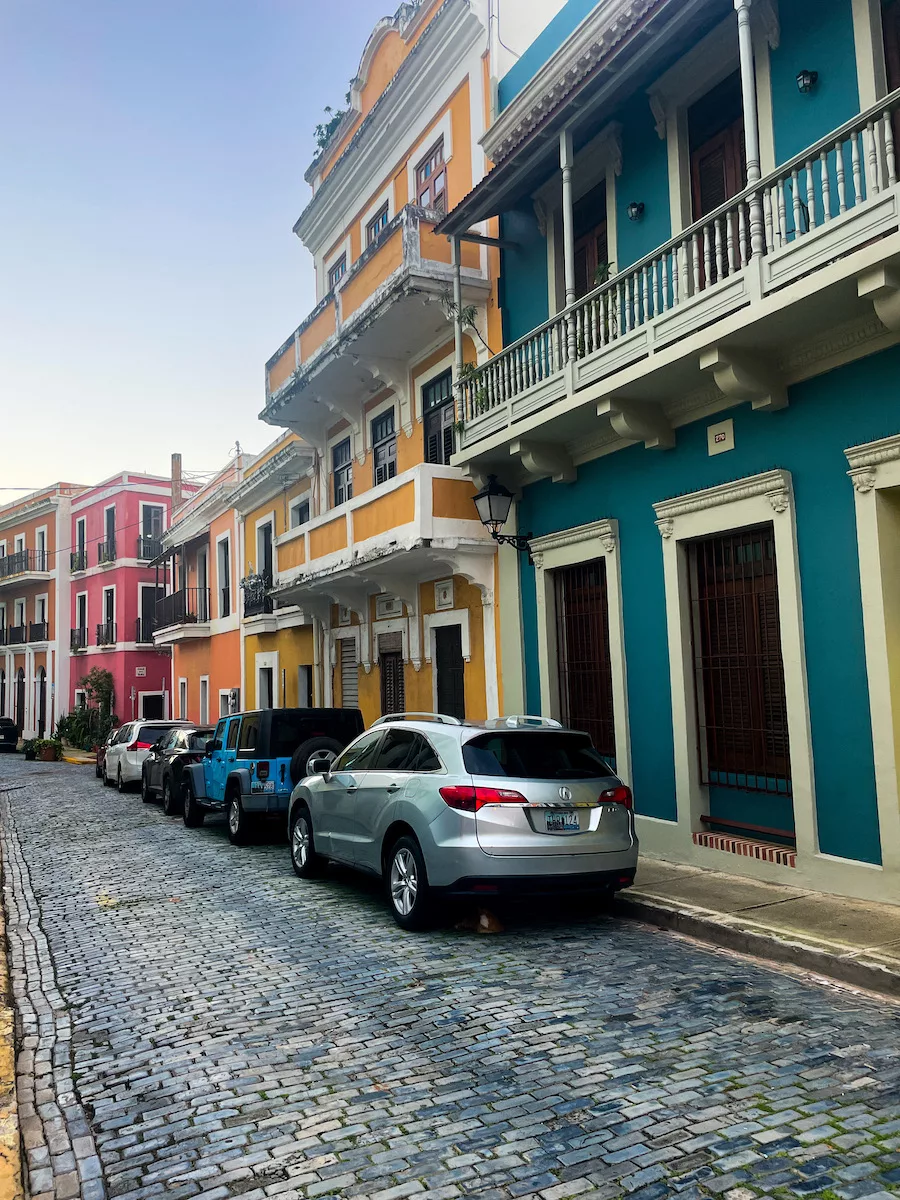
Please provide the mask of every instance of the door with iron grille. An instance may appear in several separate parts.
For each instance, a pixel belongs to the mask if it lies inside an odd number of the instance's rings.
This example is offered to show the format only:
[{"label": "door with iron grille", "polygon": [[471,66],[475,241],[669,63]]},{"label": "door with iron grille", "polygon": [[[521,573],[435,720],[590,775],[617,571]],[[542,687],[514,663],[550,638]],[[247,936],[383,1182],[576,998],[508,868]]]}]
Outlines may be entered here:
[{"label": "door with iron grille", "polygon": [[615,763],[615,733],[609,635],[607,580],[604,559],[599,559],[554,571],[556,608],[558,676],[561,718],[566,725],[589,734],[596,749]]},{"label": "door with iron grille", "polygon": [[780,629],[774,532],[771,524],[692,542],[689,551],[694,660],[702,781],[719,787],[791,795],[791,770]]},{"label": "door with iron grille", "polygon": [[379,635],[379,658],[381,689],[381,715],[405,712],[405,693],[404,666],[402,652],[402,637],[400,633],[392,633]]},{"label": "door with iron grille", "polygon": [[434,667],[436,674],[437,712],[461,719],[465,719],[464,659],[462,651],[462,630],[460,625],[451,625],[435,628],[435,646]]}]

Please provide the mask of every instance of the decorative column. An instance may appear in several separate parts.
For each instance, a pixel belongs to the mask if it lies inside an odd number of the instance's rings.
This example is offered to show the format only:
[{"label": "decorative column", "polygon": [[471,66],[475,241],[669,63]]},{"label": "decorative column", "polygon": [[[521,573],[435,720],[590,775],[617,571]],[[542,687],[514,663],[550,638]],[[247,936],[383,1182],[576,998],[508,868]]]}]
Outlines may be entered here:
[{"label": "decorative column", "polygon": [[[745,147],[747,166],[747,186],[759,182],[761,175],[758,110],[755,80],[755,70],[750,19],[751,0],[733,0],[737,15]],[[750,197],[750,241],[752,257],[761,257],[765,252],[764,230],[761,195],[757,192]]]},{"label": "decorative column", "polygon": [[[573,144],[571,131],[567,129],[560,134],[560,162],[562,181],[562,212],[565,292],[567,309],[574,304],[576,297],[574,253],[573,173]],[[569,362],[574,362],[576,357],[576,328],[574,320],[570,314],[566,319],[567,333],[567,356]]]}]

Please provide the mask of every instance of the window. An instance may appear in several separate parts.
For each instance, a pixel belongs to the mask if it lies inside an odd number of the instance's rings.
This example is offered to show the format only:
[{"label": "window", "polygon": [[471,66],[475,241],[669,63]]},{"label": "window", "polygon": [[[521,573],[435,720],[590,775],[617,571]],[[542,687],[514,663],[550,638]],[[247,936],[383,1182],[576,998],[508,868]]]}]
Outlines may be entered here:
[{"label": "window", "polygon": [[347,265],[346,254],[344,254],[329,268],[328,275],[328,284],[329,292],[333,291],[346,273]]},{"label": "window", "polygon": [[290,509],[290,528],[296,528],[308,522],[310,518],[310,502],[308,498],[304,498],[293,503]]},{"label": "window", "polygon": [[238,745],[238,755],[244,757],[255,757],[260,739],[260,722],[261,714],[255,713],[244,717],[240,723],[240,735]]},{"label": "window", "polygon": [[76,523],[76,543],[77,549],[80,554],[84,553],[86,542],[86,522],[85,518],[79,518]]},{"label": "window", "polygon": [[416,197],[419,206],[439,213],[446,212],[446,169],[444,161],[444,145],[442,137],[416,169]]},{"label": "window", "polygon": [[697,220],[718,208],[743,188],[746,180],[746,171],[740,74],[735,72],[694,104],[688,111],[688,124],[691,165],[693,216]]},{"label": "window", "polygon": [[598,751],[615,760],[615,735],[606,571],[603,558],[560,569],[554,573],[557,635],[557,654],[561,717],[564,724],[589,734]]},{"label": "window", "polygon": [[424,736],[414,731],[403,729],[389,729],[386,734],[371,769],[375,770],[401,772],[424,772],[439,771],[443,768],[440,760],[433,748]]},{"label": "window", "polygon": [[358,708],[358,668],[356,642],[351,638],[343,638],[338,641],[339,649],[339,663],[341,678],[341,708]]},{"label": "window", "polygon": [[199,684],[199,695],[200,703],[199,705],[200,715],[199,719],[201,724],[206,724],[209,719],[209,681],[208,677],[201,677]]},{"label": "window", "polygon": [[332,767],[332,773],[355,770],[360,771],[368,769],[374,760],[375,754],[384,732],[381,728],[363,735],[348,747],[337,758]]},{"label": "window", "polygon": [[230,556],[230,539],[226,537],[217,543],[217,569],[219,608],[219,616],[223,618],[230,616],[230,581],[231,577]]},{"label": "window", "polygon": [[455,413],[453,397],[452,371],[448,370],[424,386],[422,392],[425,446],[425,461],[430,463],[448,465],[454,449],[454,421]]},{"label": "window", "polygon": [[187,680],[183,678],[179,680],[179,719],[183,720],[187,719],[188,689]]},{"label": "window", "polygon": [[26,616],[26,600],[17,600],[15,603],[15,622],[16,626],[22,626],[25,624]]},{"label": "window", "polygon": [[230,693],[226,691],[219,694],[219,702],[220,716],[228,715],[231,711],[230,700]]},{"label": "window", "polygon": [[86,631],[87,627],[87,596],[84,592],[76,596],[76,628],[80,631]]},{"label": "window", "polygon": [[267,580],[271,582],[273,575],[273,526],[271,522],[267,522],[257,527],[257,562],[256,567],[257,573],[261,575]]},{"label": "window", "polygon": [[241,720],[235,719],[230,722],[226,746],[227,750],[232,750],[236,749],[238,741],[238,737],[241,724]]},{"label": "window", "polygon": [[389,218],[389,207],[387,201],[375,216],[368,223],[366,229],[366,238],[367,246],[370,246],[376,242],[379,236],[388,224]]},{"label": "window", "polygon": [[396,476],[397,470],[397,443],[395,430],[394,409],[390,408],[371,422],[371,434],[374,462],[374,481],[376,485]]},{"label": "window", "polygon": [[613,775],[610,765],[591,745],[586,735],[552,731],[506,731],[477,736],[463,746],[463,761],[466,769],[471,775],[481,776],[539,780],[577,780],[606,778]]},{"label": "window", "polygon": [[332,463],[334,479],[334,504],[337,506],[351,499],[353,494],[352,481],[351,442],[348,437],[332,449]]},{"label": "window", "polygon": [[25,536],[23,535],[16,535],[14,541],[14,553],[20,553],[24,551],[26,547]]},{"label": "window", "polygon": [[689,544],[690,591],[702,782],[746,790],[790,794],[791,776],[773,527],[769,525],[708,538]]},{"label": "window", "polygon": [[46,532],[43,528],[36,532],[36,566],[38,570],[48,570],[48,565],[46,546]]}]

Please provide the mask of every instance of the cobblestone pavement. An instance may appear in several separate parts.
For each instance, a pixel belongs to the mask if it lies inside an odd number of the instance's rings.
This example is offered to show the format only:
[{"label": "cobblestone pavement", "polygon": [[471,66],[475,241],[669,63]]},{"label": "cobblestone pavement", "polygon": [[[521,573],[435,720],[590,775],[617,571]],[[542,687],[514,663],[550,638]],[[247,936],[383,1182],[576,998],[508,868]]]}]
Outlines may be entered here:
[{"label": "cobblestone pavement", "polygon": [[643,927],[606,918],[518,918],[505,935],[484,938],[447,929],[419,936],[397,931],[374,887],[341,873],[304,886],[291,872],[286,847],[273,840],[232,849],[217,820],[196,831],[99,785],[87,769],[0,759],[5,896],[21,1029],[20,1094],[32,1194],[50,1197],[301,1197],[585,1197],[641,1200],[817,1196],[847,1200],[900,1192],[900,1008],[778,972]]}]

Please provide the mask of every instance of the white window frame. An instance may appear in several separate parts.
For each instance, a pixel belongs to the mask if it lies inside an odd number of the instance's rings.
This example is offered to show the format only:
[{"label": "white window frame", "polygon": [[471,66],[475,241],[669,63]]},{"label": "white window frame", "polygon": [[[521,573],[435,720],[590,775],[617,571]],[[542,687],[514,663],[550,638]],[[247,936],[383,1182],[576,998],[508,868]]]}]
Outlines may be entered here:
[{"label": "white window frame", "polygon": [[233,586],[234,568],[234,558],[232,544],[231,532],[227,531],[216,538],[216,553],[215,557],[216,577],[215,595],[216,599],[215,607],[210,602],[210,612],[215,611],[219,619],[226,619],[221,610],[221,569],[220,548],[221,544],[227,542],[228,546],[228,558],[229,576],[228,580],[229,596],[229,609],[228,618],[236,613],[236,601],[235,590]]},{"label": "white window frame", "polygon": [[77,709],[86,707],[86,693],[83,689],[77,688],[74,691],[74,707]]},{"label": "white window frame", "polygon": [[886,58],[884,48],[882,8],[880,0],[851,0],[855,52],[860,108],[864,110],[888,93]]},{"label": "white window frame", "polygon": [[349,274],[352,268],[352,253],[351,236],[348,231],[330,254],[322,256],[320,261],[319,284],[320,290],[317,298],[320,302],[333,291],[329,286],[329,273],[342,256],[346,256],[346,271],[334,291],[339,292],[344,280]]},{"label": "white window frame", "polygon": [[277,533],[275,513],[273,509],[255,522],[255,564],[254,569],[256,573],[260,573],[260,534],[263,527],[267,525],[271,525],[272,564],[273,580],[277,575],[277,566],[276,557],[277,553],[276,542]]},{"label": "white window frame", "polygon": [[[210,687],[210,679],[209,675],[201,675],[199,678],[199,725],[205,725],[209,724],[210,713],[209,709]],[[204,717],[204,689],[206,700],[206,712]]]},{"label": "white window frame", "polygon": [[[88,597],[89,593],[86,589],[75,593],[75,602],[74,619],[76,623],[74,628],[79,629],[83,628],[85,631],[89,631],[89,604]],[[78,623],[79,599],[84,596],[84,625],[80,626]]]},{"label": "white window frame", "polygon": [[102,604],[101,610],[103,619],[102,624],[107,624],[107,606],[106,597],[107,593],[112,593],[113,599],[113,612],[112,623],[117,625],[117,608],[116,585],[105,585],[102,590],[101,604]]},{"label": "white window frame", "polygon": [[187,720],[189,698],[188,689],[188,679],[185,677],[179,677],[178,682],[178,720]]},{"label": "white window frame", "polygon": [[389,225],[395,215],[394,192],[393,178],[367,209],[359,222],[360,242],[363,254],[369,247],[367,239],[368,225],[385,205],[387,205],[387,221]]},{"label": "white window frame", "polygon": [[279,665],[279,655],[278,651],[256,653],[254,663],[255,708],[261,708],[260,693],[260,683],[261,671],[265,669],[272,669],[272,704],[273,708],[281,707],[280,692],[281,683]]},{"label": "white window frame", "polygon": [[[312,492],[310,488],[307,491],[295,497],[289,502],[288,531],[300,528],[313,518],[312,499]],[[304,503],[309,505],[309,517],[307,522],[302,522],[294,523],[294,510],[300,507]]]},{"label": "white window frame", "polygon": [[[815,807],[815,795],[796,525],[790,472],[776,469],[654,504],[662,546],[671,683],[677,813],[677,824],[685,847],[693,841],[693,833],[704,829],[700,816],[708,811],[708,788],[701,781],[690,592],[688,542],[765,524],[774,529],[782,655],[790,752],[794,819],[797,845],[797,864],[817,857],[833,862],[849,862],[819,854]],[[728,854],[734,870],[784,881],[784,867]],[[705,864],[720,866],[709,861],[710,850],[703,850]],[[649,826],[655,819],[641,817],[642,826]]]},{"label": "white window frame", "polygon": [[0,601],[0,629],[4,629],[7,628],[7,603],[4,601]]},{"label": "white window frame", "polygon": [[[49,570],[48,531],[48,525],[43,525],[35,529],[35,554],[37,555],[43,552],[45,563],[38,569]],[[41,546],[41,538],[43,538],[43,549]]]},{"label": "white window frame", "polygon": [[2,539],[4,540],[0,540],[0,558],[6,557],[7,553],[7,543],[6,539]]},{"label": "white window frame", "polygon": [[894,873],[895,881],[900,873],[900,796],[898,788],[895,722],[900,718],[891,684],[891,657],[888,650],[889,632],[892,623],[885,595],[892,595],[893,575],[883,553],[879,523],[880,491],[900,488],[900,435],[846,449],[845,453],[850,467],[848,474],[853,484],[859,561],[864,642],[869,691],[876,789],[883,869]]},{"label": "white window frame", "polygon": [[424,419],[423,400],[423,390],[431,382],[449,369],[453,370],[455,364],[454,355],[451,350],[442,360],[417,374],[415,364],[410,365],[409,374],[413,392],[413,409],[416,422],[421,425]]},{"label": "white window frame", "polygon": [[[416,145],[407,158],[407,195],[411,204],[418,204],[416,173],[418,168],[429,153],[442,138],[443,140],[443,158],[445,169],[449,166],[453,156],[452,111],[448,108],[437,122],[432,125]],[[445,186],[445,193],[449,193],[449,186]],[[447,202],[449,211],[450,203],[449,198]]]},{"label": "white window frame", "polygon": [[533,539],[531,544],[535,573],[539,667],[542,715],[560,720],[561,704],[559,687],[555,582],[552,574],[555,570],[603,558],[606,577],[615,746],[617,775],[630,786],[632,781],[631,750],[623,617],[621,572],[617,521],[605,519]]},{"label": "white window frame", "polygon": [[359,461],[361,465],[365,462],[364,431],[347,424],[338,434],[326,440],[326,444],[323,464],[326,474],[326,487],[327,511],[334,511],[338,506],[333,503],[335,490],[334,485],[333,450],[336,446],[349,439],[351,456],[348,464],[353,472],[354,498],[356,494],[356,476],[354,464],[358,450],[361,454]]},{"label": "white window frame", "polygon": [[[432,665],[436,656],[436,629],[449,626],[459,626],[461,630],[461,646],[463,659],[466,664],[471,661],[470,616],[468,609],[445,609],[431,613],[425,613],[423,619],[424,655],[426,664]],[[433,711],[438,713],[438,684],[436,667],[432,666],[432,681]]]},{"label": "white window frame", "polygon": [[[160,696],[163,701],[163,714],[162,719],[166,720],[169,718],[168,709],[168,693],[164,691],[156,690],[152,691],[138,691],[136,698],[136,705],[138,713],[142,713],[143,707],[143,701],[145,697]],[[142,718],[139,716],[137,720],[150,718]]]},{"label": "white window frame", "polygon": [[[99,541],[105,542],[108,540],[107,521],[107,513],[112,510],[114,516],[113,527],[113,537],[117,540],[118,531],[116,520],[116,504],[114,503],[104,506],[103,511],[102,536]],[[118,543],[116,547],[117,555],[118,553]]]},{"label": "white window frame", "polygon": [[[392,392],[389,396],[365,411],[362,432],[364,453],[367,457],[374,449],[374,444],[371,437],[371,429],[372,423],[389,410],[394,409],[394,437],[397,442],[399,451],[399,438],[401,430],[402,414],[399,410],[400,395]],[[374,461],[371,465],[374,473]],[[371,486],[375,486],[373,473],[373,482]]]},{"label": "white window frame", "polygon": [[[219,701],[218,708],[218,715],[216,718],[216,722],[224,717],[231,716],[230,702],[231,698],[231,689],[218,689],[218,697]],[[223,701],[224,703],[224,711],[223,708]],[[210,723],[213,724],[212,720]]]},{"label": "white window frame", "polygon": [[41,593],[34,596],[33,600],[34,606],[34,613],[35,623],[39,623],[39,604],[43,600],[45,614],[44,619],[49,626],[49,593]]},{"label": "white window frame", "polygon": [[23,598],[19,597],[14,599],[13,606],[14,624],[17,626],[27,625],[27,598]]},{"label": "white window frame", "polygon": [[14,553],[20,553],[26,549],[26,536],[23,532],[22,534],[16,534],[14,538]]}]

